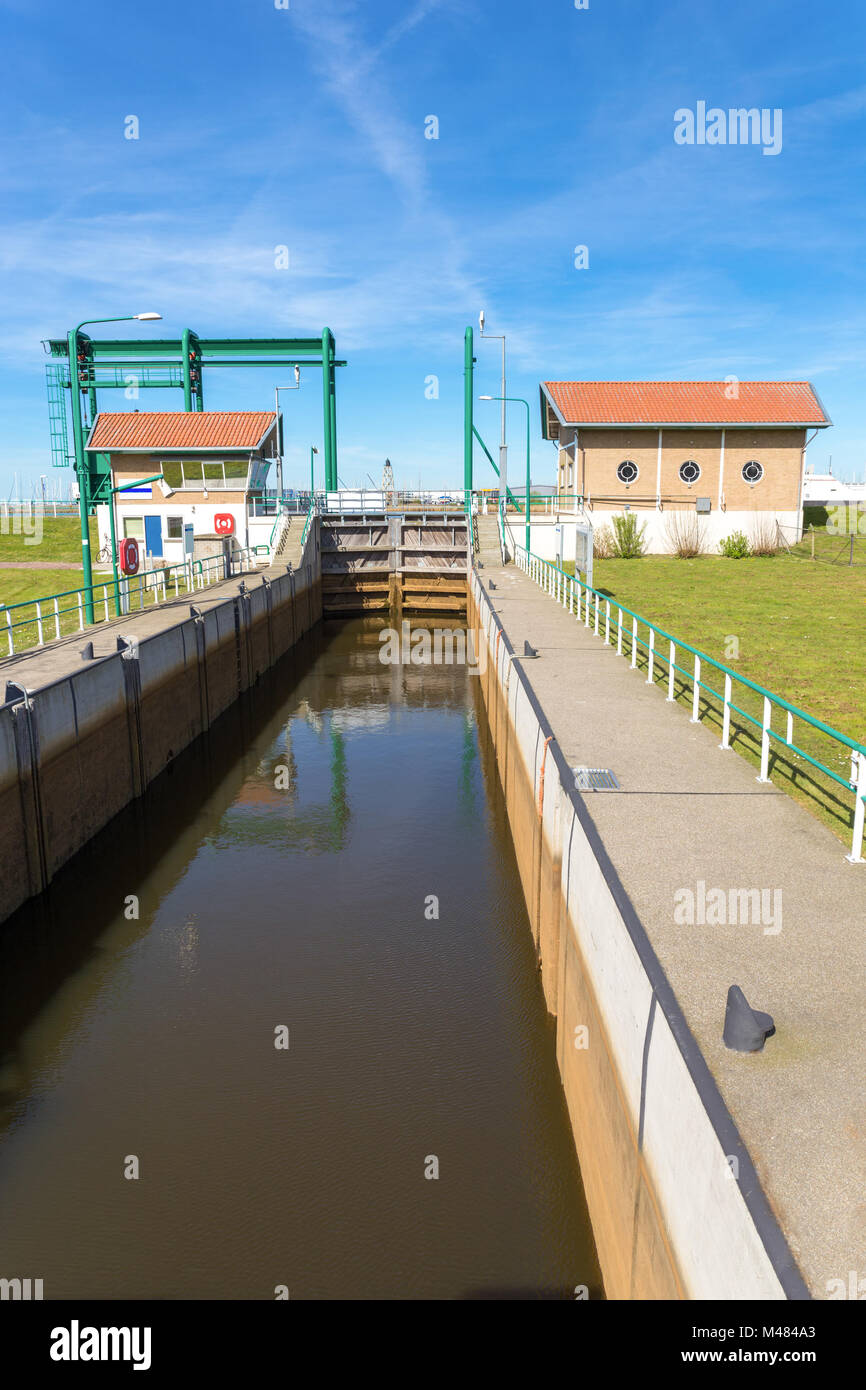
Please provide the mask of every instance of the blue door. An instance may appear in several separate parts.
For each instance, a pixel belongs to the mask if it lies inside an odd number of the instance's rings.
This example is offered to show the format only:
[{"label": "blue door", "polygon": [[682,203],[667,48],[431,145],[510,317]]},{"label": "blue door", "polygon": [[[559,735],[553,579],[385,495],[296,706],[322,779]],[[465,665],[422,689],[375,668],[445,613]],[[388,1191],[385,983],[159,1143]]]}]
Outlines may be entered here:
[{"label": "blue door", "polygon": [[145,552],[157,557],[163,557],[163,548],[161,522],[161,516],[145,516]]}]

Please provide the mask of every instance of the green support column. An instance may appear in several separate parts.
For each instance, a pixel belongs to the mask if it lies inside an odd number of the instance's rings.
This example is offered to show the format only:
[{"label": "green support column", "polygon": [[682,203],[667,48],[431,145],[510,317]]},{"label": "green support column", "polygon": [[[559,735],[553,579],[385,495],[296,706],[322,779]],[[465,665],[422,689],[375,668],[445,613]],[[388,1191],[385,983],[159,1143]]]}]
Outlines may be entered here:
[{"label": "green support column", "polygon": [[471,493],[473,485],[473,425],[474,377],[473,328],[467,327],[465,331],[464,369],[464,504],[467,511],[471,508]]},{"label": "green support column", "polygon": [[81,390],[78,373],[78,330],[71,330],[68,334],[68,358],[69,362],[73,441],[75,466],[79,489],[79,508],[81,533],[84,599],[84,610],[86,622],[92,624],[94,620],[92,561],[90,551],[89,524],[89,478],[84,448]]},{"label": "green support column", "polygon": [[336,484],[333,475],[332,460],[333,454],[332,437],[331,390],[332,375],[331,362],[331,334],[329,328],[324,328],[322,334],[323,411],[324,482],[326,491],[336,490]]},{"label": "green support column", "polygon": [[339,488],[336,407],[336,391],[335,340],[330,335],[330,407],[333,489]]},{"label": "green support column", "polygon": [[192,330],[184,329],[181,342],[182,373],[184,396],[184,411],[189,412],[203,410],[203,389],[201,363],[201,351],[198,337]]}]

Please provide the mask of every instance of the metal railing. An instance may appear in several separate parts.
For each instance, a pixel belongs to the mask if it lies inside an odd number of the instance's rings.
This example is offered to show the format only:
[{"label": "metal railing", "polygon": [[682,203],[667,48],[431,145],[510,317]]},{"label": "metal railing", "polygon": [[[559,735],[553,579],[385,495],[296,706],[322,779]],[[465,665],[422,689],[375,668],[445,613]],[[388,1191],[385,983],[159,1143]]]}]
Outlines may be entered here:
[{"label": "metal railing", "polygon": [[[833,728],[795,705],[671,634],[555,565],[517,546],[514,553],[517,564],[546,592],[608,644],[615,640],[617,653],[628,657],[634,669],[641,649],[647,657],[647,684],[655,684],[657,664],[667,679],[667,700],[674,703],[677,674],[691,690],[692,723],[701,723],[701,695],[703,691],[720,705],[722,724],[721,748],[730,749],[732,713],[760,732],[760,782],[769,783],[771,748],[774,742],[854,795],[851,851],[846,857],[849,862],[861,864],[866,813],[866,746]],[[850,758],[850,773],[847,778],[794,741],[795,719],[844,749],[843,757]],[[735,684],[763,701],[761,718],[733,700]],[[725,682],[722,692],[716,689],[703,678],[706,667],[718,672]],[[774,710],[785,713],[785,734],[771,726]],[[677,664],[678,652],[689,653],[693,661],[688,667]],[[667,642],[667,655],[657,644]]]},{"label": "metal railing", "polygon": [[[0,605],[0,623],[5,629],[9,656],[85,629],[85,593],[90,593],[95,607],[102,607],[105,622],[113,616],[115,585],[112,577],[104,582],[10,605]],[[147,570],[134,576],[123,576],[117,582],[124,615],[196,591],[256,567],[255,550],[239,549],[229,554],[206,557],[198,560],[188,557],[181,563]]]},{"label": "metal railing", "polygon": [[302,553],[307,538],[312,521],[317,511],[317,503],[314,496],[310,503],[302,533],[300,544]]}]

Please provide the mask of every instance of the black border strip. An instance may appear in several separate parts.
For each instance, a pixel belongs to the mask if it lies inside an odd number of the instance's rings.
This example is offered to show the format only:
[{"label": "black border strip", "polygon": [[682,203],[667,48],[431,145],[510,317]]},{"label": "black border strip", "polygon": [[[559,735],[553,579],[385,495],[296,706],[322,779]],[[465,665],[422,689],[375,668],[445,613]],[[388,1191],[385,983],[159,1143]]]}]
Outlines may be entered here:
[{"label": "black border strip", "polygon": [[[773,1268],[788,1299],[809,1300],[813,1299],[759,1180],[752,1159],[697,1042],[688,1025],[675,994],[633,904],[618,875],[581,795],[570,786],[573,776],[551,726],[522,665],[517,665],[518,677],[545,737],[550,737],[549,752],[555,760],[562,788],[570,801],[632,941],[724,1153],[738,1158],[736,1181]],[[474,568],[472,576],[501,635],[501,640],[515,667],[520,660]],[[498,683],[499,676],[495,660],[492,667]]]}]

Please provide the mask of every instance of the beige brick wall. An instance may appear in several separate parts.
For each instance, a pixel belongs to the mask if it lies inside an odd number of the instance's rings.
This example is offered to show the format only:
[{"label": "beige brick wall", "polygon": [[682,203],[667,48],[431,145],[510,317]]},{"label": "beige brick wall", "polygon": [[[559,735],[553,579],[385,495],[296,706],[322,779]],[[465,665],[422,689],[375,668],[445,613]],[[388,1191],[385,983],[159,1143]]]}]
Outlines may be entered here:
[{"label": "beige brick wall", "polygon": [[[635,509],[656,506],[658,429],[584,429],[579,432],[578,449],[573,450],[574,430],[562,430],[559,457],[560,491],[577,491],[596,500],[609,499],[616,505],[628,501]],[[727,428],[725,434],[723,491],[726,510],[796,511],[798,504],[805,429],[751,429]],[[663,506],[693,508],[696,497],[710,497],[714,512],[718,506],[722,430],[694,428],[663,430],[660,492]],[[636,482],[629,487],[617,480],[616,469],[623,460],[631,459],[640,469]],[[742,479],[742,466],[753,458],[763,465],[764,475],[759,483],[751,487]],[[679,467],[687,460],[693,460],[702,468],[699,480],[690,486],[679,479]],[[573,490],[568,484],[568,462],[575,457]]]}]

